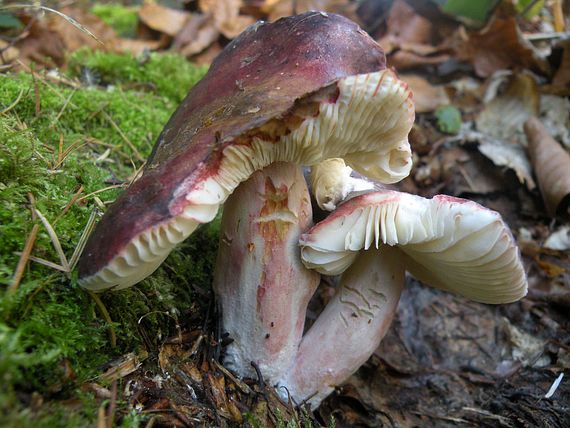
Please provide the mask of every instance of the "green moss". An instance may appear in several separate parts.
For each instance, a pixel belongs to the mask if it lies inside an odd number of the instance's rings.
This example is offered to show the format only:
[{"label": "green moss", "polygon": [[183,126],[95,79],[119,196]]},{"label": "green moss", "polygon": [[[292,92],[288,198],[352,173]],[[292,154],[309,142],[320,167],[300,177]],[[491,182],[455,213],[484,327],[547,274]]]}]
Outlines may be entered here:
[{"label": "green moss", "polygon": [[160,54],[154,53],[145,58],[137,58],[131,55],[124,55],[84,49],[74,52],[70,59],[70,69],[78,75],[82,73],[90,73],[96,81],[102,84],[120,84],[124,87],[148,91],[169,99],[177,104],[181,102],[186,95],[190,87],[206,73],[207,67],[197,67],[186,61],[184,57],[177,54]]},{"label": "green moss", "polygon": [[[65,256],[69,259],[96,204],[92,193],[118,182],[127,181],[149,153],[155,140],[186,88],[181,88],[167,96],[156,91],[142,91],[115,84],[114,89],[60,86],[39,75],[0,75],[0,110],[8,110],[0,116],[0,385],[0,426],[87,426],[96,418],[96,408],[82,404],[79,410],[70,411],[50,398],[96,402],[93,398],[83,397],[78,388],[86,380],[101,373],[100,366],[118,356],[145,346],[149,352],[156,352],[161,338],[175,333],[175,324],[184,322],[180,316],[194,304],[192,289],[209,287],[217,240],[217,223],[206,226],[167,259],[165,265],[141,285],[122,292],[103,294],[101,298],[109,311],[117,338],[117,346],[112,348],[109,338],[109,327],[90,295],[78,287],[70,275],[30,260],[16,292],[8,293],[21,252],[35,224],[40,226],[31,255],[57,264],[61,263],[45,227],[33,219],[30,207],[30,195],[35,207],[49,221],[58,237]],[[50,403],[32,412],[23,398],[34,394],[41,394]],[[115,188],[96,194],[105,203],[113,201],[121,190]],[[133,414],[125,419],[127,426],[136,426],[138,419]],[[67,206],[79,189],[85,198]],[[185,83],[190,87],[202,73],[197,71]],[[162,80],[176,80],[165,71]]]},{"label": "green moss", "polygon": [[134,37],[136,34],[136,29],[138,21],[138,8],[125,6],[118,4],[96,4],[91,8],[91,12],[100,18],[117,32],[120,36],[127,37]]}]

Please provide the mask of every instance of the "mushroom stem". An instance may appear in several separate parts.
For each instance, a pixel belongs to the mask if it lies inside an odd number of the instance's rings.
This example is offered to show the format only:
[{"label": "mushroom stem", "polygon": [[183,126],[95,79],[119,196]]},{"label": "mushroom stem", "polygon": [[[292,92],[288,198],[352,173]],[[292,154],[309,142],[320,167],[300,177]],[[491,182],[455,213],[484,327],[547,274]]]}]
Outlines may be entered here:
[{"label": "mushroom stem", "polygon": [[278,384],[278,392],[285,401],[290,397],[299,402],[307,399],[314,408],[339,385],[364,364],[378,346],[388,329],[394,316],[405,279],[405,270],[400,250],[387,246],[383,246],[379,255],[376,251],[363,251],[359,257],[342,276],[339,288],[336,294],[304,336],[293,364]]},{"label": "mushroom stem", "polygon": [[291,364],[302,336],[307,305],[319,282],[319,275],[302,266],[298,242],[300,234],[311,225],[312,213],[309,194],[301,168],[291,163],[275,163],[255,173],[229,197],[224,207],[220,237],[220,246],[214,276],[214,287],[222,312],[223,329],[234,340],[226,349],[224,364],[242,377],[255,377],[251,362],[255,362],[266,380],[271,383],[277,380]]}]

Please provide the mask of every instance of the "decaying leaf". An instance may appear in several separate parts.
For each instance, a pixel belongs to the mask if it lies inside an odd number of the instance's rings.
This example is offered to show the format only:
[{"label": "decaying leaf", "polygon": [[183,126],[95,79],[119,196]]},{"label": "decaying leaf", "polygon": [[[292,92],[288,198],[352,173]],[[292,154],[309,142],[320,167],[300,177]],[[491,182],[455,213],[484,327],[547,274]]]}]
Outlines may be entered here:
[{"label": "decaying leaf", "polygon": [[15,45],[20,54],[19,59],[25,63],[29,63],[33,62],[39,65],[49,67],[64,65],[65,49],[65,44],[60,35],[48,28],[46,19],[39,20],[32,17],[27,17],[31,20],[27,34],[22,39],[17,41]]},{"label": "decaying leaf", "polygon": [[148,352],[142,351],[137,354],[133,352],[127,354],[109,363],[107,370],[99,376],[99,379],[106,381],[112,381],[123,378],[137,370],[148,356]]},{"label": "decaying leaf", "polygon": [[219,38],[220,32],[213,24],[213,20],[212,16],[203,14],[192,14],[190,18],[182,29],[175,38],[173,44],[173,49],[179,52],[184,56],[189,57],[203,51],[210,46]]},{"label": "decaying leaf", "polygon": [[[72,52],[80,48],[88,47],[92,49],[102,49],[111,50],[115,49],[115,43],[118,38],[117,33],[107,24],[98,17],[82,8],[69,6],[61,8],[60,12],[78,22],[83,26],[89,29],[104,45],[103,46],[96,40],[87,33],[82,31],[62,17],[53,14],[45,15],[47,25],[49,30],[61,38],[65,46],[66,50]],[[49,42],[42,41],[44,44]]]},{"label": "decaying leaf", "polygon": [[414,101],[416,112],[419,113],[431,112],[442,105],[449,104],[449,99],[443,86],[433,85],[423,77],[413,74],[409,74],[405,75],[401,75],[401,79],[408,84],[413,94]]},{"label": "decaying leaf", "polygon": [[557,70],[554,75],[550,86],[549,91],[558,95],[569,96],[570,94],[570,40],[566,40],[562,42],[560,47],[562,51],[562,55],[560,63]]},{"label": "decaying leaf", "polygon": [[243,4],[242,0],[200,0],[199,3],[200,10],[204,13],[212,16],[214,27],[228,39],[233,39],[249,26],[255,22],[254,18],[250,16],[240,15],[240,9]]},{"label": "decaying leaf", "polygon": [[540,102],[540,113],[541,121],[552,137],[563,144],[566,149],[570,150],[570,101],[568,98],[554,95],[542,95]]},{"label": "decaying leaf", "polygon": [[487,26],[478,32],[468,32],[464,30],[460,33],[462,40],[457,50],[459,58],[471,62],[480,77],[487,77],[499,70],[505,69],[526,68],[542,74],[548,74],[549,66],[545,59],[541,57],[531,44],[523,38],[514,16],[505,16],[498,14],[491,19]]},{"label": "decaying leaf", "polygon": [[503,319],[503,326],[511,344],[511,352],[512,358],[522,362],[524,366],[529,366],[542,367],[549,364],[549,358],[545,356],[541,357],[544,351],[545,346],[545,342],[536,336],[532,336],[514,325],[507,319]]},{"label": "decaying leaf", "polygon": [[[504,140],[510,140],[523,133],[523,125],[529,117],[538,115],[540,98],[536,83],[533,77],[527,74],[518,73],[510,76],[507,81],[504,91],[487,102],[484,109],[478,116],[476,121],[477,129],[481,132],[493,138]],[[490,88],[494,88],[493,82],[490,82]]]},{"label": "decaying leaf", "polygon": [[414,68],[431,65],[437,65],[450,59],[449,48],[446,42],[438,43],[438,33],[432,22],[419,14],[404,0],[396,0],[392,6],[386,21],[386,34],[378,41],[388,55],[387,61],[389,65],[399,70]]},{"label": "decaying leaf", "polygon": [[528,147],[531,160],[548,213],[552,216],[559,216],[565,218],[570,218],[570,154],[555,140],[550,135],[538,119],[532,117],[526,122],[524,127],[527,137],[529,145]]},{"label": "decaying leaf", "polygon": [[0,40],[0,65],[9,64],[16,59],[19,55],[19,50],[11,45],[7,42]]},{"label": "decaying leaf", "polygon": [[546,240],[543,245],[544,248],[561,251],[570,250],[570,226],[566,225],[566,226],[561,227],[552,233]]},{"label": "decaying leaf", "polygon": [[172,37],[176,36],[184,26],[189,18],[190,14],[186,12],[165,7],[150,1],[146,1],[140,9],[139,12],[139,17],[140,21],[153,30],[166,34]]},{"label": "decaying leaf", "polygon": [[525,184],[530,191],[537,187],[532,177],[532,168],[523,147],[516,143],[510,143],[504,140],[484,139],[478,146],[479,151],[493,162],[496,166],[505,166],[513,170],[516,174],[520,182]]}]

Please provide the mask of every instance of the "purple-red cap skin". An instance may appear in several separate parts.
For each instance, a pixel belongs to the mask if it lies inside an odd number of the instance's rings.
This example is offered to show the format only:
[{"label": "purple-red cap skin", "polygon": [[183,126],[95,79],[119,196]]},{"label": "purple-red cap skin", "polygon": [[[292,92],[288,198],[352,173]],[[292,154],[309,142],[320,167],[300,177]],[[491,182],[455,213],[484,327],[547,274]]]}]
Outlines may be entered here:
[{"label": "purple-red cap skin", "polygon": [[190,177],[192,182],[197,183],[208,177],[199,176],[198,167],[207,164],[208,175],[216,173],[219,166],[222,149],[238,136],[290,111],[297,100],[346,76],[375,72],[385,68],[385,57],[381,48],[355,23],[339,15],[315,12],[284,18],[269,24],[257,24],[249,28],[225,48],[212,64],[208,73],[191,91],[170,119],[160,135],[141,178],[130,186],[106,212],[89,239],[79,263],[79,277],[84,278],[95,274],[102,269],[134,238],[154,225],[167,221],[182,212],[184,192],[177,191],[182,183]]}]

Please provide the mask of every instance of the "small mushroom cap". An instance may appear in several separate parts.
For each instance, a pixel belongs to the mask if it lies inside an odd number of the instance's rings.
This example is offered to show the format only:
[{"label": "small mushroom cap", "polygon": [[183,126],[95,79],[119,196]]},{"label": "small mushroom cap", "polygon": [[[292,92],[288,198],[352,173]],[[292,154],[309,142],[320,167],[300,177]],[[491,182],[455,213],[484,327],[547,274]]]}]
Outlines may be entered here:
[{"label": "small mushroom cap", "polygon": [[342,273],[358,256],[360,250],[378,249],[380,258],[383,245],[398,246],[405,258],[405,268],[418,279],[435,287],[454,292],[481,303],[509,303],[524,297],[527,291],[527,282],[519,252],[511,232],[498,213],[471,201],[442,195],[435,196],[431,199],[394,191],[382,191],[367,194],[351,199],[301,237],[302,259],[305,265],[324,274],[335,275]]},{"label": "small mushroom cap", "polygon": [[357,192],[368,191],[374,189],[374,183],[361,178],[352,177],[353,170],[345,164],[344,160],[339,158],[330,158],[312,167],[310,175],[310,182],[312,191],[318,206],[323,210],[330,211],[334,210],[339,202],[345,200],[350,193]]},{"label": "small mushroom cap", "polygon": [[207,75],[194,87],[166,125],[157,142],[141,178],[128,188],[107,211],[90,238],[79,263],[79,281],[82,286],[97,291],[123,288],[138,282],[156,269],[176,244],[188,237],[198,225],[213,220],[219,207],[240,182],[245,181],[253,172],[280,160],[309,166],[329,157],[344,157],[349,165],[367,175],[389,181],[398,181],[409,174],[411,158],[407,137],[414,115],[410,91],[391,71],[385,70],[385,57],[379,46],[354,23],[338,15],[312,12],[279,20],[271,24],[255,24],[226,47],[213,63]]}]

